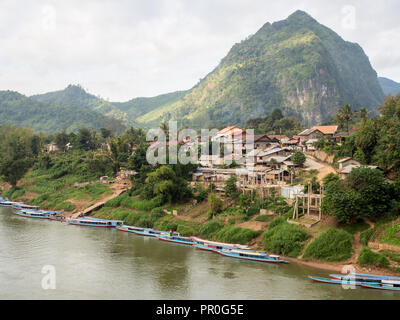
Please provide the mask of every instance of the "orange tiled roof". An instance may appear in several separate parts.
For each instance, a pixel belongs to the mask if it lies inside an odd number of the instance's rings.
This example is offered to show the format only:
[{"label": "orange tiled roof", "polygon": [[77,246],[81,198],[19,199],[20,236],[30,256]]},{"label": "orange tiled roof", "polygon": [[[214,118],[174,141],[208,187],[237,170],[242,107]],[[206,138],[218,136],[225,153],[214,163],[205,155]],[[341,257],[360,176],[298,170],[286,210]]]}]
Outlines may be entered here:
[{"label": "orange tiled roof", "polygon": [[237,126],[229,126],[219,131],[218,134],[225,134],[230,132],[234,133],[232,132],[240,132],[238,131],[242,132],[244,130]]},{"label": "orange tiled roof", "polygon": [[335,134],[337,132],[338,128],[338,126],[337,125],[333,125],[331,126],[315,126],[311,129],[314,130],[318,130],[324,134]]}]

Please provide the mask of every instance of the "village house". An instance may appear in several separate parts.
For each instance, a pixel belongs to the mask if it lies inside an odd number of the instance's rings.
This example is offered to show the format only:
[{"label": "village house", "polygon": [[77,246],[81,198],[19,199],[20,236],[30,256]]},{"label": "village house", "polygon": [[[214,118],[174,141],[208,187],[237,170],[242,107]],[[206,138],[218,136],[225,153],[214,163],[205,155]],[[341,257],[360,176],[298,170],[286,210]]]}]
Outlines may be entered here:
[{"label": "village house", "polygon": [[271,146],[272,143],[277,142],[268,136],[264,134],[260,134],[258,135],[254,135],[254,149],[259,150],[264,150],[268,147]]},{"label": "village house", "polygon": [[281,145],[282,145],[288,142],[291,139],[288,136],[284,135],[268,135],[268,136],[272,141],[280,144]]},{"label": "village house", "polygon": [[[345,179],[351,172],[353,169],[358,168],[364,166],[363,164],[360,162],[350,157],[348,157],[338,161],[339,166],[338,171],[339,176],[341,179]],[[380,169],[379,167],[375,166],[365,166],[366,167],[373,169]]]},{"label": "village house", "polygon": [[318,139],[321,137],[333,138],[333,136],[337,133],[338,127],[337,125],[334,125],[330,126],[315,126],[310,129],[307,129],[300,133],[298,135],[300,139],[300,143],[303,144],[303,142],[307,143],[306,142],[312,139]]},{"label": "village house", "polygon": [[54,142],[53,142],[49,144],[44,147],[43,152],[46,153],[55,153],[59,151],[60,151],[60,150],[56,143]]}]

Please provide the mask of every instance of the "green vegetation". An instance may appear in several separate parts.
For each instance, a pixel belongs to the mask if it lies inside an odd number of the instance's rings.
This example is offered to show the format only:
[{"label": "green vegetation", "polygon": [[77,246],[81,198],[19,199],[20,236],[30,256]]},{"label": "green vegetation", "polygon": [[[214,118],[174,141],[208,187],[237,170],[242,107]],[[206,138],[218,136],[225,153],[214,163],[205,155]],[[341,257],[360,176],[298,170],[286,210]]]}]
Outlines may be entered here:
[{"label": "green vegetation", "polygon": [[240,244],[247,244],[253,239],[259,236],[262,232],[239,227],[237,226],[227,226],[222,229],[216,233],[216,240],[220,242]]},{"label": "green vegetation", "polygon": [[309,238],[308,233],[298,226],[287,223],[283,217],[275,219],[271,222],[264,236],[264,248],[267,250],[277,254],[280,254],[291,257],[295,257],[299,256],[304,246],[305,241]]},{"label": "green vegetation", "polygon": [[290,137],[304,130],[304,128],[298,119],[294,117],[285,117],[280,109],[274,109],[271,114],[266,117],[252,119],[247,122],[245,127],[250,129],[254,129],[256,134],[262,134],[279,135],[283,134]]},{"label": "green vegetation", "polygon": [[397,210],[400,198],[400,194],[395,186],[387,182],[382,172],[378,170],[365,167],[354,168],[344,181],[336,181],[330,182],[327,186],[322,205],[323,211],[336,217],[339,222],[344,223],[351,223],[361,219],[369,217],[386,215],[393,210]]},{"label": "green vegetation", "polygon": [[[245,125],[248,120],[266,116],[276,108],[281,108],[288,117],[300,117],[306,124],[314,123],[321,119],[326,122],[346,102],[358,108],[367,107],[370,111],[383,101],[384,96],[376,75],[367,57],[359,45],[347,42],[334,32],[320,24],[304,12],[298,11],[286,19],[272,24],[267,23],[253,35],[245,40],[234,45],[228,54],[215,69],[190,90],[177,100],[164,103],[138,118],[137,122],[143,125],[157,124],[162,120],[177,119],[182,126],[199,127],[230,125]],[[303,101],[300,97],[310,97]],[[268,131],[272,127],[265,127]]]},{"label": "green vegetation", "polygon": [[224,224],[221,221],[217,220],[212,220],[208,221],[201,226],[199,230],[201,238],[202,237],[208,239],[215,239],[216,235],[220,230],[224,228]]},{"label": "green vegetation", "polygon": [[69,132],[75,131],[82,127],[86,127],[92,129],[99,129],[103,127],[111,129],[117,133],[121,133],[125,128],[121,121],[110,118],[95,110],[92,110],[81,105],[74,106],[58,103],[42,102],[33,98],[29,98],[16,92],[10,91],[0,91],[0,125],[5,124],[29,127],[35,130],[49,133],[61,130],[65,130]]},{"label": "green vegetation", "polygon": [[296,151],[293,155],[291,159],[294,164],[298,166],[303,166],[306,161],[306,156],[300,151]]},{"label": "green vegetation", "polygon": [[374,252],[368,248],[364,247],[361,251],[358,259],[358,263],[362,266],[375,267],[389,267],[390,264],[388,260],[384,255],[377,253]]},{"label": "green vegetation", "polygon": [[380,239],[380,242],[383,243],[400,246],[400,224],[396,224],[398,225],[387,226],[383,231],[383,233]]},{"label": "green vegetation", "polygon": [[336,262],[343,261],[351,257],[352,251],[353,240],[353,236],[347,232],[343,230],[339,229],[330,229],[318,236],[306,249],[303,257],[307,259],[313,259],[321,261]]},{"label": "green vegetation", "polygon": [[210,193],[208,196],[208,201],[210,205],[210,209],[208,213],[209,220],[210,219],[211,219],[222,211],[223,207],[223,203],[221,199],[216,195],[214,193]]}]

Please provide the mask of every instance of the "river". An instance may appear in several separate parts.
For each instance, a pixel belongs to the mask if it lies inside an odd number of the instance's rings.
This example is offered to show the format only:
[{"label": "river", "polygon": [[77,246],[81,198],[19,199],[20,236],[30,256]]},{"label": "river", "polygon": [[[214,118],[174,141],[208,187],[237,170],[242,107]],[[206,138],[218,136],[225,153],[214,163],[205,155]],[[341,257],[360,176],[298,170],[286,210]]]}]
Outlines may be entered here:
[{"label": "river", "polygon": [[[108,229],[75,226],[53,221],[24,218],[13,214],[11,210],[0,208],[0,299],[229,299],[240,300],[255,299],[400,299],[400,293],[379,291],[364,289],[346,290],[338,286],[313,283],[307,276],[312,275],[326,276],[326,273],[292,263],[288,265],[274,265],[236,260],[184,246],[167,243],[154,239]],[[55,289],[42,289],[42,280],[46,275],[41,268],[46,266],[53,266],[55,271]]]}]

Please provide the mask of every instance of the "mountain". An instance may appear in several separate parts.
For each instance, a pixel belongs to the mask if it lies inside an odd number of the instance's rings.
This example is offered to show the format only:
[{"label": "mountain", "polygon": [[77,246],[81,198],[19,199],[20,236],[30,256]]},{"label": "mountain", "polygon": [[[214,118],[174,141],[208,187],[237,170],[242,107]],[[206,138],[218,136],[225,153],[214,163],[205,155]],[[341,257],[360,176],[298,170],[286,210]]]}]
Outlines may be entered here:
[{"label": "mountain", "polygon": [[133,99],[127,102],[113,102],[112,104],[117,108],[126,114],[126,118],[130,124],[137,124],[135,120],[139,117],[156,109],[163,105],[174,103],[185,95],[188,91],[179,91],[152,97],[142,97]]},{"label": "mountain", "polygon": [[282,108],[286,114],[300,117],[306,125],[316,124],[329,120],[339,108],[348,103],[357,109],[364,107],[372,111],[383,101],[384,95],[378,81],[377,76],[362,48],[357,44],[344,41],[337,33],[320,24],[305,12],[297,11],[285,20],[273,23],[267,23],[256,33],[240,43],[234,45],[228,54],[215,69],[194,87],[177,100],[154,108],[145,114],[138,114],[137,123],[144,126],[157,125],[160,120],[176,119],[183,125],[198,127],[230,125],[244,125],[247,120],[268,115],[276,107]]},{"label": "mountain", "polygon": [[387,78],[381,77],[377,79],[379,80],[379,81],[383,91],[385,95],[389,95],[390,94],[394,96],[400,93],[400,83],[398,83],[394,81]]},{"label": "mountain", "polygon": [[100,113],[81,106],[72,106],[59,103],[42,102],[13,91],[0,91],[0,124],[6,124],[22,126],[28,126],[37,131],[51,133],[56,131],[65,130],[69,132],[74,131],[82,127],[86,127],[92,129],[99,129],[102,127],[106,127],[117,132],[122,130],[121,122],[106,116]]},{"label": "mountain", "polygon": [[101,98],[95,96],[86,92],[81,86],[77,85],[70,85],[63,90],[37,95],[31,96],[32,99],[45,103],[49,104],[66,105],[73,107],[85,108],[91,110],[95,111],[104,115],[110,117],[120,120],[127,123],[127,115],[111,103]]}]

